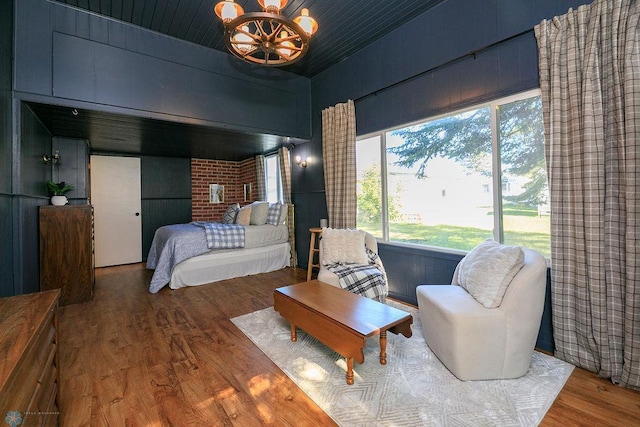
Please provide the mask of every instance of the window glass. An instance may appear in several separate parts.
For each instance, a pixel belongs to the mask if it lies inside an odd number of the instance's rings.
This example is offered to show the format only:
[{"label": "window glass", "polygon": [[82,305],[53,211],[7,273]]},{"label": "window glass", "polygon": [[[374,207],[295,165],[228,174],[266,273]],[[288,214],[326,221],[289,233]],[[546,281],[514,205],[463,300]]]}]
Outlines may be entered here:
[{"label": "window glass", "polygon": [[358,226],[381,238],[386,234],[385,240],[463,250],[469,250],[485,239],[492,238],[506,243],[526,246],[537,250],[546,256],[550,256],[549,208],[544,149],[544,132],[539,91],[533,91],[466,110],[427,120],[398,129],[367,136],[357,142],[358,186]]},{"label": "window glass", "polygon": [[273,203],[280,201],[283,201],[283,197],[279,161],[279,155],[273,155],[271,156],[265,157],[264,161],[265,179],[266,201]]},{"label": "window glass", "polygon": [[374,137],[358,140],[356,144],[357,170],[357,228],[365,230],[379,238],[383,238],[383,210],[384,204],[382,198],[381,163],[381,139],[379,135]]},{"label": "window glass", "polygon": [[509,244],[523,245],[537,250],[545,256],[550,258],[550,212],[548,195],[541,99],[537,96],[499,105],[497,110],[502,179],[502,212],[503,242]]},{"label": "window glass", "polygon": [[493,235],[492,198],[492,187],[490,109],[486,107],[426,122],[387,133],[387,168],[389,215],[389,241],[415,243],[441,247],[468,250]]}]

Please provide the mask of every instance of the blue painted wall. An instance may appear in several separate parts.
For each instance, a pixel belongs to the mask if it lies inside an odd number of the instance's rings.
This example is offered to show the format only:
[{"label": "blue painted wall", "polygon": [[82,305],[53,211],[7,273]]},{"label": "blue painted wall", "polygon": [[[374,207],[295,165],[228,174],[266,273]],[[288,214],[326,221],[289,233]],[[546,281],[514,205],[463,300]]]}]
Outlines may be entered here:
[{"label": "blue painted wall", "polygon": [[143,156],[141,160],[142,236],[142,260],[146,261],[155,232],[158,228],[165,225],[191,222],[192,215],[191,159]]},{"label": "blue painted wall", "polygon": [[114,21],[57,3],[41,0],[22,0],[16,2],[15,43],[15,92],[19,99],[196,124],[253,133],[262,133],[310,139],[310,79],[279,70],[242,63],[227,53],[219,52],[127,24]]},{"label": "blue painted wall", "polygon": [[[312,116],[313,136],[310,142],[296,148],[293,155],[312,156],[315,160],[304,170],[293,170],[293,199],[297,206],[305,205],[295,213],[298,227],[297,248],[307,248],[309,244],[308,226],[316,226],[326,212],[321,151],[321,110],[349,99],[356,99],[357,133],[362,135],[411,122],[484,101],[538,87],[537,43],[531,29],[542,20],[566,13],[569,8],[591,2],[582,0],[537,1],[533,0],[450,0],[421,15],[312,79]],[[436,251],[389,244],[380,244],[380,251],[389,279],[391,296],[416,304],[415,287],[420,284],[449,283],[455,267],[461,256]],[[540,348],[552,349],[551,326],[548,306],[538,344]],[[306,267],[309,253],[299,249],[299,263]],[[466,55],[477,50],[476,55]]]},{"label": "blue painted wall", "polygon": [[31,110],[24,104],[14,101],[14,114],[16,114],[19,131],[14,156],[18,161],[14,162],[13,191],[12,197],[13,205],[13,236],[14,276],[13,293],[18,294],[40,291],[39,264],[38,206],[49,204],[46,182],[52,178],[52,168],[42,163],[42,155],[51,152],[52,143],[51,136]]},{"label": "blue painted wall", "polygon": [[12,11],[12,1],[0,3],[0,297],[13,295],[13,268],[14,264],[13,249],[13,214],[12,191],[12,162],[13,158],[12,143],[12,106],[11,93],[12,71],[12,42],[13,38]]}]

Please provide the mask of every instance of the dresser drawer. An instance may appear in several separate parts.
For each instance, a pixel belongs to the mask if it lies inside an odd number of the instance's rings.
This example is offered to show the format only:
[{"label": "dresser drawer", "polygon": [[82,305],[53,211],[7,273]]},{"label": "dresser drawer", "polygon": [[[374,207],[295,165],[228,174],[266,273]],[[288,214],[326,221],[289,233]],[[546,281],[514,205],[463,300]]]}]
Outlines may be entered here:
[{"label": "dresser drawer", "polygon": [[56,323],[57,303],[60,292],[56,290],[0,299],[0,329],[6,332],[0,334],[0,413],[5,414],[11,411],[19,412],[23,420],[23,425],[54,425],[57,418],[57,410],[56,403],[58,375],[57,366],[57,338]]},{"label": "dresser drawer", "polygon": [[45,367],[46,360],[51,350],[51,346],[56,344],[53,341],[55,334],[55,329],[52,322],[53,316],[52,312],[45,324],[48,325],[37,334],[33,343],[27,350],[25,354],[17,364],[12,380],[8,385],[7,397],[6,404],[11,407],[20,412],[28,411],[28,406],[24,403],[30,403],[39,380]]}]

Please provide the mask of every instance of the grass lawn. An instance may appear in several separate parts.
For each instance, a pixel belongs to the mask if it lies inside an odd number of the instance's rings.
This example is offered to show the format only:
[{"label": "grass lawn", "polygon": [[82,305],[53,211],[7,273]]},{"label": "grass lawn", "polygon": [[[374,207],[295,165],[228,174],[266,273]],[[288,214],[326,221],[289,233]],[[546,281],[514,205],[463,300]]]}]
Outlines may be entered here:
[{"label": "grass lawn", "polygon": [[[492,230],[450,225],[428,225],[413,223],[391,223],[389,232],[391,241],[465,250],[469,250],[486,239],[493,237]],[[550,258],[549,227],[549,218],[530,215],[520,213],[515,215],[504,213],[505,244],[521,245],[539,251],[545,258]],[[381,227],[379,223],[358,223],[358,228],[365,230],[377,236],[381,235]]]}]

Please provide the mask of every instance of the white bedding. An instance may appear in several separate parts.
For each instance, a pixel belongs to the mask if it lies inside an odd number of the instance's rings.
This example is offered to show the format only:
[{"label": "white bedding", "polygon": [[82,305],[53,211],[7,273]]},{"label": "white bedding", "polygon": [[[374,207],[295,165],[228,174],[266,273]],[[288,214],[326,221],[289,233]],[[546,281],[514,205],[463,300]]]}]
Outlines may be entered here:
[{"label": "white bedding", "polygon": [[245,249],[262,247],[287,242],[288,240],[288,229],[286,225],[275,226],[268,224],[264,225],[257,225],[245,226]]},{"label": "white bedding", "polygon": [[[147,267],[155,270],[149,287],[150,293],[156,293],[166,285],[174,282],[174,272],[182,264],[194,258],[205,262],[199,262],[196,268],[199,272],[196,278],[188,278],[174,283],[183,283],[177,287],[188,285],[208,283],[217,280],[269,271],[273,271],[275,266],[282,264],[283,248],[277,251],[265,249],[286,243],[289,247],[288,241],[289,231],[287,225],[253,225],[244,227],[244,248],[236,249],[208,249],[204,228],[189,224],[177,224],[160,227],[155,233],[147,261]],[[234,266],[234,257],[244,261]],[[183,267],[178,271],[183,271],[193,264],[187,264],[187,267]],[[227,260],[221,264],[214,260],[221,259]],[[228,276],[232,270],[235,276]],[[261,253],[267,253],[266,259]],[[206,267],[208,262],[212,267]],[[287,263],[281,267],[288,265],[288,256]],[[225,269],[230,272],[224,273]]]},{"label": "white bedding", "polygon": [[169,287],[173,289],[177,289],[188,286],[195,286],[222,280],[279,270],[290,265],[290,244],[286,242],[273,245],[242,249],[215,250],[186,260],[176,265],[173,270]]}]

